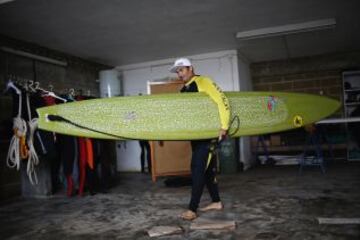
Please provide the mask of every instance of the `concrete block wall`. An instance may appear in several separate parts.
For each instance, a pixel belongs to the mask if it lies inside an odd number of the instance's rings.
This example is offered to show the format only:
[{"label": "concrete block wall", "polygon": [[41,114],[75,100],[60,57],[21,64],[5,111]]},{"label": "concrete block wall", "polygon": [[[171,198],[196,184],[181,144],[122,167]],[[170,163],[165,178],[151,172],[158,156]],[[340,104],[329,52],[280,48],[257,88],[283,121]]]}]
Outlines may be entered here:
[{"label": "concrete block wall", "polygon": [[[250,69],[252,77],[253,86],[255,91],[281,91],[307,93],[327,96],[343,101],[342,72],[348,70],[356,70],[360,69],[360,51],[337,53],[292,59],[254,63],[250,64]],[[297,145],[305,141],[305,135],[301,132],[297,132],[297,130],[281,133],[281,141],[285,142],[290,145]],[[334,117],[341,117],[343,114],[343,109],[341,108],[336,112]],[[338,125],[339,130],[334,131],[343,131],[342,126]]]},{"label": "concrete block wall", "polygon": [[28,58],[13,55],[13,54],[4,52],[0,50],[1,57],[0,60],[0,68],[1,86],[6,83],[8,74],[15,74],[20,77],[39,81],[42,87],[47,88],[49,84],[54,85],[54,91],[61,93],[65,93],[69,88],[73,88],[76,90],[83,90],[84,94],[90,91],[91,95],[95,96],[99,96],[98,84],[96,81],[98,78],[98,72],[101,70],[113,68],[114,67],[92,62],[76,57],[69,54],[50,49],[34,44],[14,39],[1,35],[0,36],[0,46],[22,51],[29,53],[62,61],[68,63],[65,67],[39,61],[34,61]]},{"label": "concrete block wall", "polygon": [[342,72],[348,70],[360,69],[360,51],[330,54],[292,59],[267,62],[254,63],[250,65],[254,89],[257,91],[280,91],[299,92],[315,94],[322,94],[342,101]]},{"label": "concrete block wall", "polygon": [[[16,75],[17,77],[39,81],[42,88],[48,89],[50,83],[52,85],[55,92],[60,94],[67,93],[68,89],[73,88],[76,90],[82,90],[85,95],[89,92],[93,96],[99,96],[99,89],[97,81],[99,70],[112,68],[112,67],[88,61],[63,53],[26,42],[0,35],[0,47],[6,47],[66,62],[69,64],[65,67],[38,61],[8,53],[0,50],[0,91],[2,92],[8,80],[8,75]],[[14,169],[9,169],[6,165],[6,157],[12,133],[12,99],[10,95],[1,94],[0,99],[0,193],[0,202],[25,192],[21,190],[21,182],[24,178],[20,177],[20,173]],[[35,192],[47,195],[47,191],[32,191],[29,195]]]}]

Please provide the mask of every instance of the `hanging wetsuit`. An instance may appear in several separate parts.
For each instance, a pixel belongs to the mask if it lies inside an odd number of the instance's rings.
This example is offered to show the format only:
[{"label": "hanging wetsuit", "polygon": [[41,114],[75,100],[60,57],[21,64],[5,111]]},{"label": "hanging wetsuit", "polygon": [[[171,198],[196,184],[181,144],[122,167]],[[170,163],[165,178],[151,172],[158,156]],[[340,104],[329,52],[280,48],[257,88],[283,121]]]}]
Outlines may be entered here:
[{"label": "hanging wetsuit", "polygon": [[[61,153],[58,152],[58,147],[56,142],[57,136],[55,133],[46,131],[39,130],[39,133],[44,141],[44,144],[47,150],[47,154],[49,159],[50,159],[51,169],[51,173],[52,185],[53,193],[56,193],[60,185],[60,176],[59,176],[61,161],[61,156],[60,158]],[[56,105],[56,101],[54,97],[45,95],[40,97],[44,100],[43,101],[45,106],[51,106]]]},{"label": "hanging wetsuit", "polygon": [[89,190],[90,194],[95,194],[95,192],[99,191],[104,192],[101,188],[100,190],[101,184],[101,178],[100,180],[101,174],[99,170],[101,170],[101,163],[100,165],[101,159],[100,144],[100,140],[96,139],[92,139],[93,153],[93,170],[89,169],[88,170],[88,174],[90,175],[89,182]]},{"label": "hanging wetsuit", "polygon": [[151,166],[151,158],[150,145],[148,141],[146,140],[140,140],[139,143],[141,150],[141,157],[140,155],[141,161],[141,172],[144,173],[145,171],[145,155],[146,155],[148,171],[150,174],[152,169]]},{"label": "hanging wetsuit", "polygon": [[[20,92],[20,96],[13,88],[10,89],[12,94],[13,106],[12,117],[15,118],[19,118],[23,120],[27,113],[26,106],[26,98],[25,93],[26,93],[25,89],[21,86],[17,84],[13,83]],[[28,155],[28,147],[26,144],[26,135],[19,137],[19,142],[20,146],[19,157],[21,159],[27,159]],[[9,135],[9,139],[11,139],[10,135],[14,134],[14,130],[17,136],[18,134],[16,127],[15,129],[13,121],[8,123],[9,129],[13,130],[7,135]],[[19,161],[19,166],[21,165]]]},{"label": "hanging wetsuit", "polygon": [[66,135],[61,134],[57,134],[57,142],[60,155],[61,162],[63,167],[63,172],[66,178],[67,196],[71,197],[74,193],[74,184],[72,175],[73,171],[73,165],[75,153],[74,137]]},{"label": "hanging wetsuit", "polygon": [[[80,137],[78,138],[79,154],[79,195],[82,196],[84,191],[84,186],[85,188],[87,166],[89,167],[89,171],[93,171],[95,169],[94,168],[93,148],[91,139],[87,138]],[[83,100],[86,99],[82,96],[79,96],[75,99],[78,100]],[[89,174],[88,173],[88,177],[94,178],[93,177],[93,173]],[[93,179],[89,181],[90,184],[93,183]],[[93,186],[90,186],[91,189],[93,189]]]},{"label": "hanging wetsuit", "polygon": [[[75,137],[68,135],[60,134],[56,134],[56,140],[62,166],[63,170],[63,174],[65,175],[66,179],[66,188],[67,196],[73,196],[75,192],[74,185],[74,176],[73,178],[74,170],[74,162],[77,157],[77,140]],[[63,104],[63,102],[61,101],[56,100],[57,105],[58,104]],[[70,102],[73,101],[70,99],[66,99]],[[64,95],[60,97],[67,98]]]},{"label": "hanging wetsuit", "polygon": [[[191,199],[189,205],[189,209],[194,212],[197,210],[205,184],[206,185],[212,200],[212,202],[220,202],[220,198],[218,190],[218,185],[216,179],[216,163],[215,159],[211,159],[207,167],[207,164],[212,138],[207,140],[197,140],[191,141],[192,151],[191,169],[192,181],[192,186]],[[184,85],[180,92],[206,92],[218,106],[221,124],[221,129],[227,130],[229,126],[230,113],[230,109],[228,100],[224,94],[220,89],[210,78],[202,76],[193,76],[191,80]],[[191,112],[193,109],[189,109]]]}]

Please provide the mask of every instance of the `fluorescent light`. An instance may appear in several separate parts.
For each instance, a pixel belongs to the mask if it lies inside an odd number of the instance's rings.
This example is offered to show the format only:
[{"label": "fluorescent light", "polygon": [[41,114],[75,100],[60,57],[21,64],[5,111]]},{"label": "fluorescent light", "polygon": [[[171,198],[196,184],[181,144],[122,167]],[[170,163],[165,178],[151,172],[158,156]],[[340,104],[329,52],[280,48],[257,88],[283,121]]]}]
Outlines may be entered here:
[{"label": "fluorescent light", "polygon": [[25,57],[36,60],[53,64],[63,66],[67,66],[67,62],[62,61],[46,57],[41,56],[26,52],[6,47],[1,47],[0,50],[16,55]]},{"label": "fluorescent light", "polygon": [[286,35],[291,34],[306,32],[327,29],[336,27],[336,21],[333,17],[329,19],[325,19],[314,21],[305,22],[296,24],[291,24],[273,27],[263,28],[248,31],[238,32],[235,37],[242,40],[248,40],[260,38],[265,38],[269,37]]},{"label": "fluorescent light", "polygon": [[0,4],[3,4],[14,1],[15,0],[0,0]]}]

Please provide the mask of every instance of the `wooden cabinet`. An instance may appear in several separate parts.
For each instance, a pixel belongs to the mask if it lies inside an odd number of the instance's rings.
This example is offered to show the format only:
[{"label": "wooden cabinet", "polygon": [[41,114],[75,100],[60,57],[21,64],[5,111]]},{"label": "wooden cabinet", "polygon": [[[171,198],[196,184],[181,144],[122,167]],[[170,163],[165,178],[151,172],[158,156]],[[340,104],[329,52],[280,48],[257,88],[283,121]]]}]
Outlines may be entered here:
[{"label": "wooden cabinet", "polygon": [[[151,152],[152,170],[152,180],[155,181],[158,176],[190,175],[191,150],[191,146],[189,141],[150,141]],[[150,94],[173,93],[179,92],[183,85],[183,81],[170,81],[166,82],[149,82],[148,87]]]}]

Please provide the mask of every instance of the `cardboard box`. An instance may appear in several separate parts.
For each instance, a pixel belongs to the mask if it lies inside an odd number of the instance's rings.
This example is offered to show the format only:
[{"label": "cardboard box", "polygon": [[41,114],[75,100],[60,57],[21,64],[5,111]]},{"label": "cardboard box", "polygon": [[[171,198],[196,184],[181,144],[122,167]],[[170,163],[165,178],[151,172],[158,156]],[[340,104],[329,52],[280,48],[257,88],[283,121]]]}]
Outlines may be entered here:
[{"label": "cardboard box", "polygon": [[280,146],[281,144],[281,139],[280,135],[271,135],[270,138],[271,146]]}]

